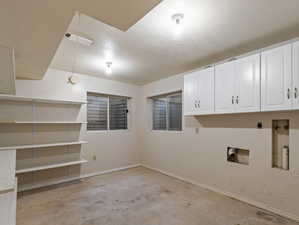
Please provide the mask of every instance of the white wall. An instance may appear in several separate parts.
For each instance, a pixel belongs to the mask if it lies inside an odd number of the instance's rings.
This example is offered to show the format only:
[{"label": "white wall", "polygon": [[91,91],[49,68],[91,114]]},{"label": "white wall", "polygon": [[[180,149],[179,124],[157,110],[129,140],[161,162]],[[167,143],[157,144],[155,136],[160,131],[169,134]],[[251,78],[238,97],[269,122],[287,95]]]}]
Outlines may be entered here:
[{"label": "white wall", "polygon": [[[151,131],[149,111],[147,97],[183,89],[183,75],[179,75],[145,85],[142,89],[142,113],[141,126],[144,130],[143,137],[142,164],[185,179],[201,185],[243,200],[293,218],[299,218],[299,209],[298,205],[299,199],[298,191],[299,183],[299,112],[285,112],[218,115],[191,117],[185,117],[183,122],[184,127],[182,132],[164,131]],[[290,172],[271,168],[271,119],[290,119]],[[226,162],[226,150],[228,146],[250,149],[250,166]],[[257,129],[256,125],[258,121],[262,121],[264,129]]]},{"label": "white wall", "polygon": [[[88,144],[82,146],[83,157],[88,160],[87,164],[82,165],[81,175],[85,175],[136,164],[140,162],[139,154],[137,132],[137,125],[134,118],[138,117],[137,104],[139,100],[140,87],[115,81],[107,80],[84,75],[77,75],[79,78],[79,83],[75,85],[72,85],[68,83],[69,72],[67,72],[49,69],[43,80],[17,80],[16,85],[17,95],[35,97],[60,99],[81,100],[86,101],[86,95],[87,91],[106,94],[118,95],[122,95],[131,97],[130,104],[131,108],[130,113],[130,130],[110,131],[87,131],[85,123],[82,127],[80,139],[88,142]],[[86,105],[83,105],[80,111],[78,120],[87,121],[86,114]],[[95,156],[97,160],[93,160]]]},{"label": "white wall", "polygon": [[[183,123],[183,131],[151,131],[150,121],[151,113],[147,97],[183,89],[183,75],[178,75],[140,87],[123,83],[81,75],[79,84],[73,86],[66,83],[69,73],[50,69],[44,79],[40,81],[17,80],[17,95],[51,98],[58,98],[78,100],[86,100],[86,92],[90,91],[111,94],[132,96],[131,125],[130,131],[110,131],[90,132],[86,131],[86,124],[82,129],[81,139],[90,142],[82,148],[84,158],[89,160],[88,164],[83,165],[81,173],[83,175],[131,165],[141,162],[145,165],[175,175],[218,191],[299,220],[298,194],[299,180],[299,139],[299,111],[287,112],[217,115],[194,117],[185,117]],[[290,172],[271,168],[271,119],[290,119]],[[226,146],[232,146],[250,149],[250,166],[228,163],[226,159]],[[86,120],[86,106],[83,106],[79,119]],[[264,129],[257,129],[255,124],[262,120]],[[97,159],[93,160],[94,155]]]}]

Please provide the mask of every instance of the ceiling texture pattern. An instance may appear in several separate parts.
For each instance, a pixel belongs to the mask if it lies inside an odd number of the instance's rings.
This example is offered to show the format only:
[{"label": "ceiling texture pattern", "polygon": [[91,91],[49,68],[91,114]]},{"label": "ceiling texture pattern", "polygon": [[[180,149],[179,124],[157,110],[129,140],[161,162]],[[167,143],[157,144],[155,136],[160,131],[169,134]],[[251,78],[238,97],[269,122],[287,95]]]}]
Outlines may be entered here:
[{"label": "ceiling texture pattern", "polygon": [[160,0],[127,0],[123,1],[117,0],[51,0],[46,1],[32,0],[20,1],[16,0],[1,0],[0,15],[0,25],[1,29],[0,44],[14,48],[16,57],[16,75],[18,78],[37,79],[41,79],[47,70],[60,43],[72,19],[77,11],[84,13],[96,19],[119,29],[125,31],[143,17],[148,12],[160,2]]},{"label": "ceiling texture pattern", "polygon": [[[299,1],[291,0],[220,0],[151,0],[128,0],[124,1],[114,0],[74,0],[70,1],[64,0],[39,1],[34,0],[20,1],[6,0],[6,10],[0,9],[0,25],[4,28],[5,34],[0,36],[0,43],[15,47],[16,53],[17,77],[41,79],[51,61],[51,67],[68,71],[141,85],[153,81],[209,64],[299,36]],[[65,32],[77,33],[93,39],[95,43],[91,47],[79,45],[62,37]],[[181,34],[176,34],[176,25],[170,18],[176,13],[184,13]],[[108,75],[105,71],[106,61],[112,61],[112,73]],[[8,8],[15,9],[12,13],[7,13]],[[76,11],[80,11],[80,16],[74,16]],[[17,29],[11,29],[10,24],[14,24]]]}]

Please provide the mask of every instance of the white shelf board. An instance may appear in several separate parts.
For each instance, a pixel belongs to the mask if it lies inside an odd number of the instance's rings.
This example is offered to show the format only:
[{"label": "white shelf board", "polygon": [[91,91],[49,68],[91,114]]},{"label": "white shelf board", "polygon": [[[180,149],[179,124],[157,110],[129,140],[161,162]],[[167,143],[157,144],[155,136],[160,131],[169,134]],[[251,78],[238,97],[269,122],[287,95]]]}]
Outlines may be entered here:
[{"label": "white shelf board", "polygon": [[76,145],[85,144],[88,142],[84,141],[79,141],[75,142],[68,142],[56,143],[42,144],[28,145],[12,146],[4,147],[0,147],[0,150],[14,150],[29,149],[36,148],[53,147],[61,146]]},{"label": "white shelf board", "polygon": [[4,184],[0,184],[0,194],[3,193],[13,190],[15,188],[15,184],[13,183],[2,183]]},{"label": "white shelf board", "polygon": [[76,161],[66,162],[60,163],[47,165],[35,167],[27,168],[18,169],[16,170],[16,174],[26,173],[31,172],[44,170],[56,168],[65,167],[75,165],[84,164],[82,163],[87,163],[88,161],[84,159],[81,159]]},{"label": "white shelf board", "polygon": [[56,99],[40,98],[26,97],[22,96],[8,95],[0,95],[0,100],[15,101],[22,101],[29,102],[44,103],[61,104],[85,104],[88,102],[84,101],[80,101],[64,100]]},{"label": "white shelf board", "polygon": [[0,121],[0,124],[87,124],[87,122],[73,121]]}]

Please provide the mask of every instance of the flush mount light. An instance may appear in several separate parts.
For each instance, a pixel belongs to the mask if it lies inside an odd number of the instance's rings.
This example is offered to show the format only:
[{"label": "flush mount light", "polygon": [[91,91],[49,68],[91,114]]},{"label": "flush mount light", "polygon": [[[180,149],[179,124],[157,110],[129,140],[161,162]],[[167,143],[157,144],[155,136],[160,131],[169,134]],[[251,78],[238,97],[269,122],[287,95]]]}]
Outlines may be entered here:
[{"label": "flush mount light", "polygon": [[184,19],[184,14],[180,13],[176,13],[178,14],[174,14],[172,17],[172,20],[177,24],[175,25],[180,25],[181,24],[183,19]]},{"label": "flush mount light", "polygon": [[112,62],[108,61],[110,62],[106,62],[106,72],[107,74],[111,74],[112,72]]},{"label": "flush mount light", "polygon": [[81,45],[90,46],[94,44],[94,41],[92,39],[85,37],[77,35],[76,34],[66,33],[65,36],[68,40],[81,44]]},{"label": "flush mount light", "polygon": [[78,77],[74,75],[72,75],[68,78],[68,82],[73,85],[77,84],[79,81]]}]

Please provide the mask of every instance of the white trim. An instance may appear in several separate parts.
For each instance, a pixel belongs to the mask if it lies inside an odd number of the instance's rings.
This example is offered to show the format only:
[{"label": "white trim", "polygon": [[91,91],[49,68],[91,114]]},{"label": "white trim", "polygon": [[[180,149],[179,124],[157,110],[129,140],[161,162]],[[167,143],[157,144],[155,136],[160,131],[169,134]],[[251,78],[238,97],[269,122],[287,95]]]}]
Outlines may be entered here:
[{"label": "white trim", "polygon": [[139,167],[142,165],[140,164],[132,164],[134,165],[124,166],[126,167],[121,167],[113,169],[97,172],[84,175],[80,176],[81,179],[87,178],[95,176],[103,175],[106,174],[120,171],[134,168]]},{"label": "white trim", "polygon": [[34,185],[21,188],[18,189],[18,192],[27,191],[35,189],[49,186],[54,185],[60,184],[77,180],[88,178],[101,175],[107,174],[109,173],[116,172],[133,168],[139,167],[142,165],[140,164],[132,164],[134,165],[129,165],[129,166],[112,169],[98,172],[82,175],[81,175],[78,177],[63,179],[58,181],[46,182],[40,184],[36,184]]},{"label": "white trim", "polygon": [[180,180],[200,187],[209,190],[229,197],[246,203],[253,206],[269,211],[284,217],[287,218],[297,221],[299,221],[299,216],[274,208],[263,203],[251,199],[245,198],[239,195],[234,194],[229,192],[223,191],[217,188],[212,187],[208,185],[202,184],[190,179],[181,177],[176,175],[172,173],[166,172],[162,170],[143,164],[140,165],[143,167],[149,169]]}]

